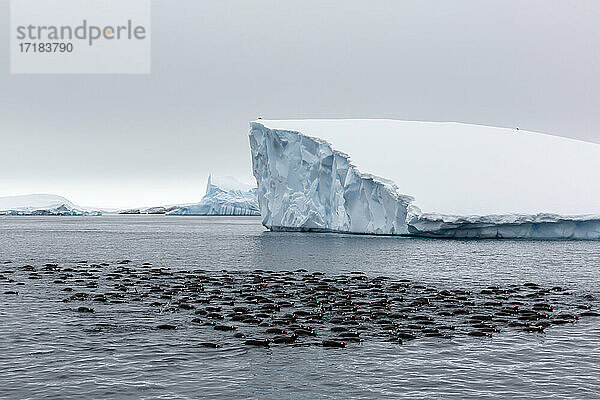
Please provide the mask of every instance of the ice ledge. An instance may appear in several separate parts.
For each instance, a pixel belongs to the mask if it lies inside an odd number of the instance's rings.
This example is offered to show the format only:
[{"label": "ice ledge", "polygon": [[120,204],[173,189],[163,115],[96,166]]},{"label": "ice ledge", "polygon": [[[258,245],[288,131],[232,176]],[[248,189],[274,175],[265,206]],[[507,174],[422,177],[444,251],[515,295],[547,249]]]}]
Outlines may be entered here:
[{"label": "ice ledge", "polygon": [[461,216],[430,214],[416,214],[409,216],[407,221],[409,234],[414,236],[461,239],[469,238],[504,239],[537,239],[600,240],[600,216],[593,215],[587,216],[562,216],[554,214],[520,215]]}]

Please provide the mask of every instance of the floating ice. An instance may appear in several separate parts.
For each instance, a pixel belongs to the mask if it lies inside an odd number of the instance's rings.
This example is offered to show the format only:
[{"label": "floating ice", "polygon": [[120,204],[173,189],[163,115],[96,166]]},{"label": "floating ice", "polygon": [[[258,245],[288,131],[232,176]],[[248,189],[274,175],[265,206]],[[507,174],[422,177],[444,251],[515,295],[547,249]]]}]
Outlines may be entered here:
[{"label": "floating ice", "polygon": [[600,239],[600,216],[562,216],[554,214],[520,215],[513,215],[466,216],[466,217],[447,215],[425,214],[414,214],[408,220],[408,230],[410,234],[417,236],[448,238],[498,238],[541,239],[580,239],[595,240]]},{"label": "floating ice", "polygon": [[[461,238],[600,239],[600,217],[594,215],[600,207],[600,145],[520,130],[453,123],[433,123],[380,120],[331,120],[267,121],[261,120],[251,123],[250,142],[254,175],[257,179],[259,201],[264,225],[271,230],[317,231]],[[363,169],[394,181],[361,172],[351,162],[348,153]]]},{"label": "floating ice", "polygon": [[182,207],[181,205],[174,205],[172,206],[158,206],[143,208],[138,208],[119,210],[117,214],[165,214],[171,211],[176,210]]},{"label": "floating ice", "polygon": [[167,215],[225,215],[248,216],[256,216],[260,215],[257,198],[257,189],[241,182],[232,177],[215,177],[209,176],[206,193],[202,200],[197,204],[181,207],[167,213]]}]

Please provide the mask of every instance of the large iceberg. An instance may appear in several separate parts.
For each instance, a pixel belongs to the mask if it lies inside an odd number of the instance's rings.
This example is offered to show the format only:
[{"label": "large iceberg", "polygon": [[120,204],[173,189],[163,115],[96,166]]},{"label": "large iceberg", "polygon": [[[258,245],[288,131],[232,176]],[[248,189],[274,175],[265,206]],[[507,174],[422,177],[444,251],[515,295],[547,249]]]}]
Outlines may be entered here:
[{"label": "large iceberg", "polygon": [[[253,172],[258,184],[258,197],[264,225],[271,230],[315,231],[459,238],[600,239],[600,217],[595,215],[600,208],[600,145],[520,130],[454,123],[436,123],[382,120],[326,120],[270,121],[260,120],[251,123],[250,136]],[[371,174],[360,172],[354,163]]]},{"label": "large iceberg", "polygon": [[259,216],[260,214],[257,197],[257,189],[251,186],[241,182],[232,177],[217,177],[209,176],[205,195],[199,203],[181,207],[167,213],[167,215],[195,215],[208,216],[212,215],[237,216]]},{"label": "large iceberg", "polygon": [[34,194],[30,195],[25,195],[0,197],[0,215],[25,216],[40,215],[63,216],[97,216],[102,215],[100,211],[77,206],[67,199],[61,196],[49,194]]}]

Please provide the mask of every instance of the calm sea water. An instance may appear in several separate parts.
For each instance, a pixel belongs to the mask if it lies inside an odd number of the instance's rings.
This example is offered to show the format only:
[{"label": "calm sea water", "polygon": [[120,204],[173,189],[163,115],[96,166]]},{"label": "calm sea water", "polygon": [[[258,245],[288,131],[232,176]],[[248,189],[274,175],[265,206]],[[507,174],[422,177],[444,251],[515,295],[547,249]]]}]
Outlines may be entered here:
[{"label": "calm sea water", "polygon": [[[0,281],[0,398],[267,398],[272,399],[369,398],[600,398],[600,319],[595,318],[549,329],[544,335],[505,331],[489,339],[460,337],[450,340],[420,340],[401,345],[376,341],[353,345],[345,349],[326,349],[319,347],[274,347],[262,349],[234,346],[212,349],[198,347],[194,341],[198,332],[188,328],[167,333],[145,328],[151,318],[133,306],[123,305],[119,313],[84,315],[70,312],[55,290],[37,280],[18,287],[19,296],[3,294],[14,286]],[[105,216],[99,217],[0,217],[0,262],[13,261],[0,266],[0,270],[16,269],[27,263],[39,267],[46,263],[69,265],[85,259],[91,263],[113,263],[123,259],[176,269],[239,270],[269,269],[288,270],[299,268],[331,274],[354,271],[403,278],[447,288],[477,288],[493,284],[533,282],[567,287],[577,293],[600,297],[600,242],[482,241],[457,241],[340,235],[267,232],[257,218],[133,216]],[[100,319],[110,322],[111,329],[90,332]]]}]

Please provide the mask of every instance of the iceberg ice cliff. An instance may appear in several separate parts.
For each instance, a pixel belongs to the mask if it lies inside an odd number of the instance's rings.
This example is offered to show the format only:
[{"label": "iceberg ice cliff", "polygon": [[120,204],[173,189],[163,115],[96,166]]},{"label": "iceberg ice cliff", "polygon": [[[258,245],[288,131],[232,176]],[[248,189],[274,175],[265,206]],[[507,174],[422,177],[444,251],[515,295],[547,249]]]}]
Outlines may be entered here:
[{"label": "iceberg ice cliff", "polygon": [[[272,230],[311,231],[455,238],[593,239],[600,239],[600,217],[595,215],[600,207],[600,191],[597,184],[600,177],[600,145],[519,130],[452,123],[433,123],[379,120],[327,120],[271,121],[260,120],[250,123],[250,142],[253,172],[258,184],[258,198],[264,226]],[[360,159],[360,166],[394,181],[362,172],[352,163]]]},{"label": "iceberg ice cliff", "polygon": [[393,182],[374,176],[360,173],[346,154],[333,150],[329,143],[319,139],[308,137],[297,132],[282,130],[271,130],[259,123],[252,123],[250,135],[253,171],[258,183],[258,197],[264,226],[274,230],[326,231],[383,234],[408,234],[406,222],[407,209],[413,198],[400,194]]},{"label": "iceberg ice cliff", "polygon": [[232,177],[217,177],[209,176],[205,195],[199,203],[181,207],[166,213],[168,215],[195,215],[208,216],[213,215],[246,216],[259,216],[260,214],[257,197],[257,189],[243,183]]}]

